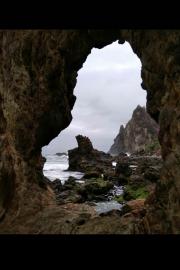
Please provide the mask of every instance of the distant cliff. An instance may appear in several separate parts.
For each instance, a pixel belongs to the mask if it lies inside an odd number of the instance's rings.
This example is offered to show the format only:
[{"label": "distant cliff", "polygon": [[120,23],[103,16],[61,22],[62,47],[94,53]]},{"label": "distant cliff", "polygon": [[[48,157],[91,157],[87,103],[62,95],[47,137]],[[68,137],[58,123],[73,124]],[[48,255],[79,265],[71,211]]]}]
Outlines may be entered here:
[{"label": "distant cliff", "polygon": [[158,124],[150,117],[145,108],[138,105],[136,109],[134,111],[131,119],[127,124],[125,128],[122,124],[119,131],[119,133],[115,139],[114,138],[114,143],[111,147],[108,153],[112,155],[117,155],[122,152],[127,152],[131,153],[136,152],[143,150],[146,152],[151,152],[159,150],[158,136],[158,132],[159,128]]}]

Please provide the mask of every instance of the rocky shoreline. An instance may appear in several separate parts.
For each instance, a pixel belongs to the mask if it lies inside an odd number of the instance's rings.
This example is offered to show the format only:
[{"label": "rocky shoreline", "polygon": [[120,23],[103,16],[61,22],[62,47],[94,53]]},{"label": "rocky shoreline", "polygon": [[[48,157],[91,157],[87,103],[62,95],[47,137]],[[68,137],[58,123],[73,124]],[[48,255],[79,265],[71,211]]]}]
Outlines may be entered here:
[{"label": "rocky shoreline", "polygon": [[[144,216],[146,212],[146,203],[153,195],[155,190],[156,184],[160,177],[160,172],[162,165],[162,161],[161,157],[156,155],[148,156],[141,152],[128,156],[125,153],[115,157],[89,147],[90,143],[89,139],[82,136],[78,137],[78,148],[69,151],[69,168],[76,170],[83,169],[84,175],[80,182],[73,177],[70,177],[63,185],[59,179],[49,183],[55,194],[56,198],[56,203],[60,208],[76,206],[79,219],[78,225],[74,227],[75,233],[98,233],[103,232],[108,233],[128,233],[130,229],[132,234],[133,228],[129,229],[128,225],[132,224]],[[119,203],[119,209],[115,209],[98,213],[96,210],[96,205],[101,202],[112,202],[110,201]],[[114,224],[111,230],[107,221],[109,218],[113,220]],[[117,188],[122,190],[121,194],[116,193]],[[86,214],[83,214],[82,209],[84,206],[86,209]],[[114,231],[116,226],[118,227],[116,232]],[[73,158],[71,157],[71,153],[73,153]],[[113,166],[113,162],[117,165]],[[133,222],[128,221],[133,219]]]}]

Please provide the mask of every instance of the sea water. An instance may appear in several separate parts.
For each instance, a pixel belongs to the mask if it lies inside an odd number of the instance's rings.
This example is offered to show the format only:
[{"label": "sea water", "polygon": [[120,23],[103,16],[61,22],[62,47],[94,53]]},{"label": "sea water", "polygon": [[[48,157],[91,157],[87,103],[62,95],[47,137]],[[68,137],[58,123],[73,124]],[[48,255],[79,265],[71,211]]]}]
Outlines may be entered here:
[{"label": "sea water", "polygon": [[46,160],[45,165],[44,163],[43,173],[49,180],[53,181],[56,179],[57,179],[61,180],[62,184],[71,176],[75,177],[78,181],[79,180],[83,177],[84,174],[80,172],[68,171],[67,170],[69,166],[68,157],[68,155],[64,155],[60,156],[53,154],[55,155],[49,155],[45,156]]}]

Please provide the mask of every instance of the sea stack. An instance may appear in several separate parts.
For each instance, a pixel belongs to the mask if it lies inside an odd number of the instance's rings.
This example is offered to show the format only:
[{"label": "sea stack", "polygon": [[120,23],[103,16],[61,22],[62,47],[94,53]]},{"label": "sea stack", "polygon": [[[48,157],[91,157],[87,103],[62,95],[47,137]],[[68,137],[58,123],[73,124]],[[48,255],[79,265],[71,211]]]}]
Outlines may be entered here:
[{"label": "sea stack", "polygon": [[118,134],[114,140],[114,144],[111,147],[108,153],[112,155],[118,155],[122,152],[127,153],[125,152],[132,153],[142,151],[148,152],[159,149],[158,136],[159,126],[150,116],[146,111],[145,107],[141,107],[139,104],[133,112],[131,120],[129,121],[125,127],[121,124],[119,132]]},{"label": "sea stack", "polygon": [[68,151],[69,161],[69,166],[68,170],[85,172],[88,168],[92,171],[92,168],[96,168],[98,166],[103,166],[108,164],[111,168],[112,166],[111,164],[112,160],[111,155],[103,152],[104,151],[99,151],[96,149],[94,149],[92,143],[88,137],[80,135],[77,135],[76,138],[78,146],[77,148],[72,149]]}]

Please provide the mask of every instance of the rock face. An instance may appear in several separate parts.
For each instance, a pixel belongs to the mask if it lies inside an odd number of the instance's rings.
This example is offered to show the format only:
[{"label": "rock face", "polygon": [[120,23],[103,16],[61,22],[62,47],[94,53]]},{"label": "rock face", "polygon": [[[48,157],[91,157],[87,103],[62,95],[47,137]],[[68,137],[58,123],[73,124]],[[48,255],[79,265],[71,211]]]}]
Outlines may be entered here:
[{"label": "rock face", "polygon": [[158,138],[158,134],[159,128],[158,124],[154,121],[146,111],[145,108],[138,105],[136,109],[134,111],[131,119],[127,124],[125,128],[121,125],[119,133],[115,139],[114,142],[109,151],[109,153],[113,155],[117,155],[121,153],[122,152],[127,152],[131,153],[136,152],[143,150],[146,152],[151,151],[151,147],[153,151],[153,145],[155,149],[156,152],[160,147],[158,143],[157,144]]},{"label": "rock face", "polygon": [[78,147],[74,149],[68,151],[69,161],[69,166],[68,170],[85,172],[95,170],[101,173],[101,167],[103,167],[106,163],[108,167],[112,167],[112,159],[110,155],[98,150],[94,149],[92,144],[89,138],[81,135],[77,135],[76,138],[78,145]]},{"label": "rock face", "polygon": [[142,86],[147,92],[147,112],[160,124],[159,138],[162,149],[162,155],[164,162],[160,179],[157,183],[154,195],[147,205],[146,215],[132,226],[135,233],[180,233],[180,168],[179,164],[180,156],[180,127],[179,123],[180,111],[180,85],[179,81],[180,75],[180,30],[102,30],[78,29],[71,30],[0,30],[0,37],[0,171],[0,232],[37,232],[39,222],[45,226],[44,220],[48,220],[47,228],[41,231],[48,233],[56,232],[54,224],[58,224],[58,217],[61,213],[61,209],[52,207],[54,200],[53,192],[45,182],[42,171],[43,165],[41,154],[41,148],[46,145],[71,123],[72,118],[71,111],[76,99],[73,93],[76,83],[78,72],[93,48],[102,48],[117,40],[121,44],[129,42],[134,52],[139,58],[142,64],[141,74],[142,78]]},{"label": "rock face", "polygon": [[109,153],[114,156],[118,155],[122,152],[123,153],[129,152],[127,150],[126,152],[125,144],[124,139],[125,141],[125,134],[124,136],[125,129],[123,125],[121,125],[120,128],[119,132],[115,139],[114,138],[114,142],[110,149],[108,153]]}]

